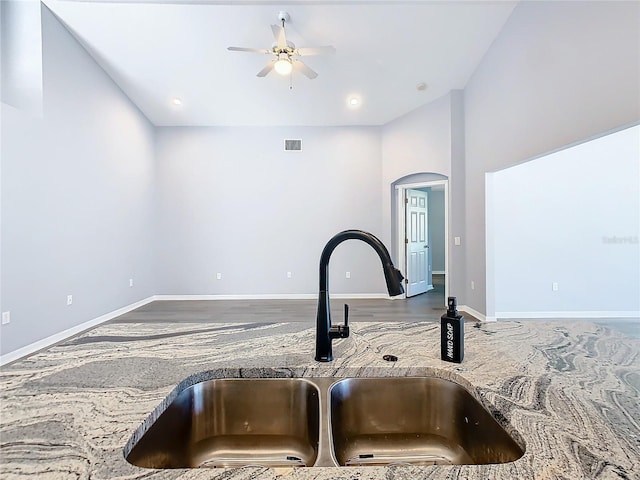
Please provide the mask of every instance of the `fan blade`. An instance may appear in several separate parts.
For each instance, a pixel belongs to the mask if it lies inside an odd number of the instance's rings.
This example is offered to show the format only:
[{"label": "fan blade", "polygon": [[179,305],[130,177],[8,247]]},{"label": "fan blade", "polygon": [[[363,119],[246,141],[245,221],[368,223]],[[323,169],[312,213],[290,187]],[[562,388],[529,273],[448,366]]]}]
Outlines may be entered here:
[{"label": "fan blade", "polygon": [[297,48],[294,53],[301,56],[317,55],[324,54],[335,54],[336,50],[333,46],[322,46],[318,47],[309,47]]},{"label": "fan blade", "polygon": [[230,51],[246,52],[268,54],[273,53],[269,50],[263,49],[250,48],[240,47],[235,47],[231,46],[227,48]]},{"label": "fan blade", "polygon": [[271,25],[272,31],[278,47],[282,48],[286,48],[287,44],[284,27],[283,26],[275,25]]},{"label": "fan blade", "polygon": [[302,73],[310,79],[314,79],[319,75],[301,61],[294,58],[293,65],[294,68]]},{"label": "fan blade", "polygon": [[260,72],[258,72],[256,76],[259,77],[264,77],[271,72],[274,68],[275,62],[271,62],[265,66]]}]

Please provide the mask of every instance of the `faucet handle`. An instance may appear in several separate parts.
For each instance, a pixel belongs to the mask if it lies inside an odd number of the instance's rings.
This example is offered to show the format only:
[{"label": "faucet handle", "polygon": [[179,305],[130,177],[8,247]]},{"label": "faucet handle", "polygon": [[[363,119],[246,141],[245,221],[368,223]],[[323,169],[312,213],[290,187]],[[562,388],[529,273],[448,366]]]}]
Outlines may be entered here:
[{"label": "faucet handle", "polygon": [[339,338],[348,338],[350,333],[350,330],[348,325],[349,305],[345,303],[344,306],[344,325],[338,326],[338,334]]},{"label": "faucet handle", "polygon": [[349,309],[349,305],[345,303],[344,306],[344,326],[347,327],[348,327],[348,321]]},{"label": "faucet handle", "polygon": [[345,338],[349,338],[350,330],[348,324],[348,320],[349,308],[348,304],[345,304],[345,318],[344,325],[332,325],[329,330],[329,339]]}]

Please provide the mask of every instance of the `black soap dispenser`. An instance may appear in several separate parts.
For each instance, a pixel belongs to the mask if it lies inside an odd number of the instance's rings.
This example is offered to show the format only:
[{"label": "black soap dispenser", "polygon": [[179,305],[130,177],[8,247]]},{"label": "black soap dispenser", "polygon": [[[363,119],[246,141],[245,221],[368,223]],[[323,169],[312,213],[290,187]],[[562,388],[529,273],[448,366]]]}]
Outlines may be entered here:
[{"label": "black soap dispenser", "polygon": [[457,363],[461,363],[464,356],[464,320],[462,315],[458,314],[456,297],[448,297],[448,308],[446,314],[442,315],[441,320],[441,359],[447,361]]}]

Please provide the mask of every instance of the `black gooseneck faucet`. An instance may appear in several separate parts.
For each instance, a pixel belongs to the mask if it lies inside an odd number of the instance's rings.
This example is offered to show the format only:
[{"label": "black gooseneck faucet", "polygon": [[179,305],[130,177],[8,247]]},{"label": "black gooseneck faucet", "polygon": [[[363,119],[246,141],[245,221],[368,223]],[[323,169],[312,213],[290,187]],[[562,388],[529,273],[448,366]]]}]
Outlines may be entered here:
[{"label": "black gooseneck faucet", "polygon": [[332,325],[331,320],[329,294],[328,269],[330,257],[335,248],[345,240],[354,239],[363,241],[371,246],[379,256],[381,261],[388,291],[390,296],[395,296],[405,293],[401,282],[404,278],[400,271],[395,268],[384,244],[376,237],[370,233],[359,230],[346,230],[337,234],[328,241],[321,254],[319,269],[319,294],[316,327],[316,347],[315,360],[321,362],[329,362],[333,360],[332,347],[332,340],[336,338],[345,338],[349,337],[348,316],[348,305],[345,305],[345,325]]}]

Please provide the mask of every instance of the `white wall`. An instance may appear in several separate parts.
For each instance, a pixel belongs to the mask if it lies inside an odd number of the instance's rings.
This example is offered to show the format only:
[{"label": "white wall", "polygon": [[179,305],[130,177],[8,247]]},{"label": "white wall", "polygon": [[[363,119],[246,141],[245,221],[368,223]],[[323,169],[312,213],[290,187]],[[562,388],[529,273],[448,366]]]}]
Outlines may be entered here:
[{"label": "white wall", "polygon": [[[11,311],[11,323],[2,326],[1,350],[5,354],[154,294],[152,237],[153,217],[153,128],[88,54],[44,6],[42,16],[44,95],[44,116],[40,118],[2,103],[2,282],[1,311]],[[73,294],[73,305],[66,306],[67,294]],[[129,289],[129,278],[134,278],[135,286]]]},{"label": "white wall", "polygon": [[[605,312],[606,316],[640,316],[640,129],[639,125],[495,173],[492,180],[493,218],[492,225],[495,266],[495,305],[497,317],[592,316]],[[551,288],[557,282],[557,291]],[[590,172],[582,176],[577,172]]]},{"label": "white wall", "polygon": [[[467,283],[465,303],[491,316],[496,306],[486,304],[485,211],[485,174],[640,119],[640,4],[636,2],[520,2],[465,88],[466,174],[466,237]],[[575,181],[595,173],[578,170]],[[475,291],[469,288],[470,281],[475,281]]]},{"label": "white wall", "polygon": [[[158,187],[159,191],[159,277],[158,294],[233,294],[256,295],[283,294],[318,294],[318,259],[325,244],[334,235],[342,230],[354,228],[368,231],[383,238],[380,188],[381,166],[380,129],[375,127],[238,128],[159,128],[157,136]],[[350,240],[337,248],[330,260],[331,293],[387,293],[380,262],[374,251],[365,243]],[[303,152],[283,152],[284,138],[299,138],[303,140]],[[345,279],[345,271],[351,271],[351,279]],[[215,279],[218,272],[222,273],[222,280]]]}]

